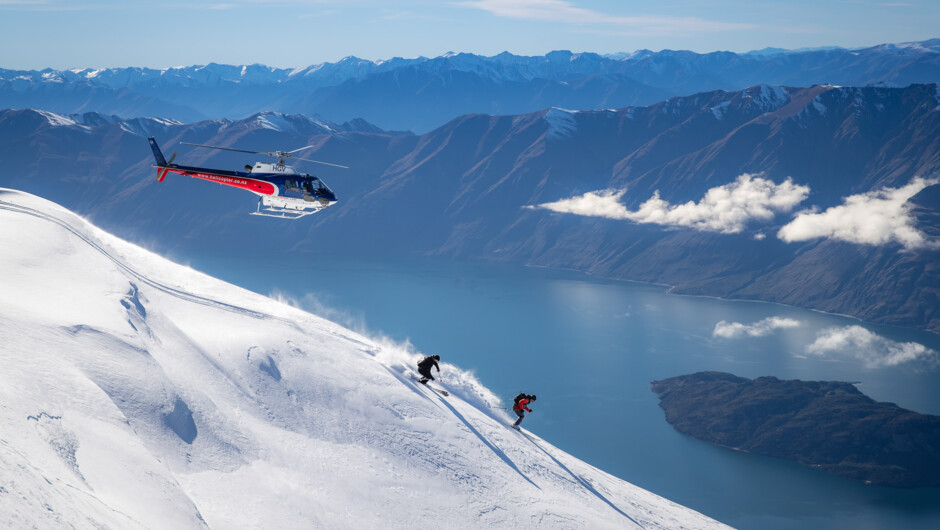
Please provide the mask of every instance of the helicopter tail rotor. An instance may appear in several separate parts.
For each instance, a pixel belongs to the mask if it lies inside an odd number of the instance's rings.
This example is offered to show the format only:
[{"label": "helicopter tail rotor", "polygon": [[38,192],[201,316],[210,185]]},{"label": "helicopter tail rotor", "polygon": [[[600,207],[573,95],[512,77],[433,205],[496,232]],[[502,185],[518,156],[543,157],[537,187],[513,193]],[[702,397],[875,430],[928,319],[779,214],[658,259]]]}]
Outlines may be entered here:
[{"label": "helicopter tail rotor", "polygon": [[158,175],[156,180],[159,182],[163,182],[169,170],[169,166],[171,165],[177,154],[177,152],[174,152],[164,168],[160,171],[158,171]]}]

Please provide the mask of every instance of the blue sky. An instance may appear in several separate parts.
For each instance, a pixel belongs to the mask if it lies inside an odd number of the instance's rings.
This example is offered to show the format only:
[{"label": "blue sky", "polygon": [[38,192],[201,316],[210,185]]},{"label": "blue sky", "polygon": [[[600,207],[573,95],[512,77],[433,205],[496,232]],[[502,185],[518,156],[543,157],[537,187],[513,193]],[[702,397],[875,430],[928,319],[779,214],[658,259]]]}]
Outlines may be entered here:
[{"label": "blue sky", "polygon": [[505,51],[522,55],[540,55],[558,49],[604,53],[629,52],[641,49],[687,49],[699,52],[722,50],[741,52],[768,47],[795,48],[825,46],[862,47],[888,42],[905,42],[940,37],[940,1],[936,0],[671,0],[649,1],[613,0],[418,0],[396,1],[358,0],[222,0],[201,2],[122,0],[0,0],[0,68],[24,69],[135,66],[157,67],[184,66],[214,62],[233,64],[259,63],[281,67],[300,67],[355,56],[373,60],[395,57],[437,56],[450,51],[492,55]]}]

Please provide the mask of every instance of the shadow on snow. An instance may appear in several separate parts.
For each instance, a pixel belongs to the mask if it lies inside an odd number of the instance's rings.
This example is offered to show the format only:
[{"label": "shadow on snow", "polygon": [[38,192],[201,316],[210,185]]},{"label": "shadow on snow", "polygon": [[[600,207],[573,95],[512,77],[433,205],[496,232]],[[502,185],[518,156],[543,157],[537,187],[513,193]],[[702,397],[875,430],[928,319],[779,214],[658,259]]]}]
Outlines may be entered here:
[{"label": "shadow on snow", "polygon": [[561,468],[565,471],[575,480],[597,497],[623,516],[638,526],[642,528],[641,524],[620,509],[608,499],[594,488],[591,484],[581,477],[573,472],[547,451],[530,436],[524,432],[520,431],[532,444],[544,453],[556,463]]}]

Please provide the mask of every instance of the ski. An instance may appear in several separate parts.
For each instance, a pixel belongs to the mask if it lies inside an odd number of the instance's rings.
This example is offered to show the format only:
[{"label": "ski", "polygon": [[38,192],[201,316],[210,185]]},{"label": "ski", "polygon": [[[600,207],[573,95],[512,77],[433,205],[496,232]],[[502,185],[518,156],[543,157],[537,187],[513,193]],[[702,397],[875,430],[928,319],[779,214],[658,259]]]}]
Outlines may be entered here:
[{"label": "ski", "polygon": [[442,395],[443,396],[448,397],[450,394],[446,391],[441,389],[435,388],[429,385],[424,385],[426,386],[430,389]]},{"label": "ski", "polygon": [[[422,385],[433,391],[438,393],[446,397],[450,395],[447,391],[434,387],[427,383],[423,383]],[[412,379],[417,382],[421,384],[421,379],[413,374],[410,374]]]}]

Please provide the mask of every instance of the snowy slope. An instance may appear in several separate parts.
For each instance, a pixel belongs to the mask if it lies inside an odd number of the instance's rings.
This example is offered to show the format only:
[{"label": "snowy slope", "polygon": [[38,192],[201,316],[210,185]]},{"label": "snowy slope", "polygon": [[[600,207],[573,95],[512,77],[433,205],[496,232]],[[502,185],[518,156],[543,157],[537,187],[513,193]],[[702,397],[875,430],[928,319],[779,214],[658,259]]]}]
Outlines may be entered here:
[{"label": "snowy slope", "polygon": [[586,465],[531,433],[510,430],[496,398],[468,374],[451,365],[442,365],[452,397],[444,398],[413,382],[408,375],[418,355],[396,345],[380,343],[282,303],[221,282],[110,236],[57,205],[21,192],[0,189],[0,430],[0,518],[12,527],[220,528],[535,527],[568,528],[716,528],[724,525]]}]

